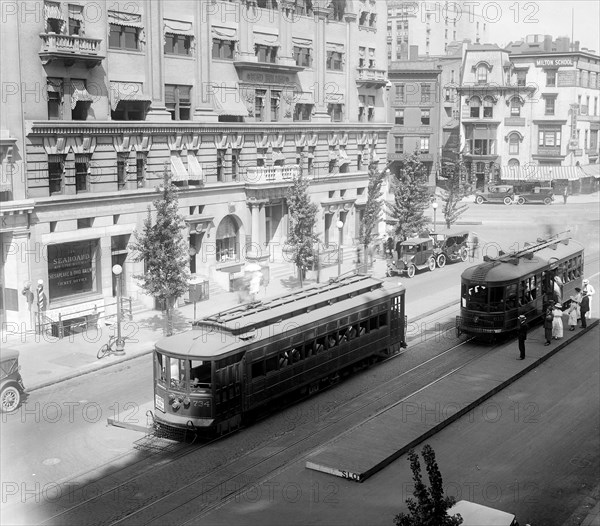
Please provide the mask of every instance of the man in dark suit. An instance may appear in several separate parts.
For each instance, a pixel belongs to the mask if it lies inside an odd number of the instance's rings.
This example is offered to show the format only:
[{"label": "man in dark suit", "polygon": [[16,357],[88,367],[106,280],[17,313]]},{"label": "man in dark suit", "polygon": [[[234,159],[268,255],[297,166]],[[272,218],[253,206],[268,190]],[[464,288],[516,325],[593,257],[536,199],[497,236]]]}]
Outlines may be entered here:
[{"label": "man in dark suit", "polygon": [[526,317],[523,315],[518,316],[518,326],[517,330],[518,334],[518,342],[520,354],[519,360],[525,359],[525,342],[527,338],[527,334],[528,326],[526,321]]},{"label": "man in dark suit", "polygon": [[580,305],[581,319],[581,328],[587,328],[586,319],[586,314],[590,309],[590,299],[585,290],[582,293],[582,297]]}]

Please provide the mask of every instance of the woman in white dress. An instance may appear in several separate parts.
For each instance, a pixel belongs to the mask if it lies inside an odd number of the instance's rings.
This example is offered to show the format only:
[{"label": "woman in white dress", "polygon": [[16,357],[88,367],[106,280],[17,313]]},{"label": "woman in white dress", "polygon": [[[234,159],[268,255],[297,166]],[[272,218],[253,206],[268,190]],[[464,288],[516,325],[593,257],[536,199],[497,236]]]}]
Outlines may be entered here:
[{"label": "woman in white dress", "polygon": [[563,312],[559,304],[556,304],[552,312],[553,316],[552,329],[552,335],[553,339],[561,339],[563,336],[563,325],[562,318]]}]

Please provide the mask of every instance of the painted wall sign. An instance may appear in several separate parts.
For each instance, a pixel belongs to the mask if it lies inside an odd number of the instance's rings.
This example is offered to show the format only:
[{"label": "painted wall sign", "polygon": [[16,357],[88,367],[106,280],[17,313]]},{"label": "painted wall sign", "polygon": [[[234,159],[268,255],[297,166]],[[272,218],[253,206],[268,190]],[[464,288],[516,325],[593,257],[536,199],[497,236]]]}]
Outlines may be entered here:
[{"label": "painted wall sign", "polygon": [[98,240],[88,240],[80,242],[66,243],[48,246],[48,276],[50,300],[79,293],[92,292],[94,288],[96,249],[98,245]]}]

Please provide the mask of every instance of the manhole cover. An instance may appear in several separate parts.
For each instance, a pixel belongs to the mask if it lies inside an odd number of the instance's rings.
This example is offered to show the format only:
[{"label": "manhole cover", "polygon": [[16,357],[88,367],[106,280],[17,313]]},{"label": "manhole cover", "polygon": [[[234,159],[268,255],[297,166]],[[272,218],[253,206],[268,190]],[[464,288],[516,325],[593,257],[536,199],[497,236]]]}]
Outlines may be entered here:
[{"label": "manhole cover", "polygon": [[61,459],[57,458],[47,458],[49,459],[45,459],[42,463],[45,465],[55,465],[61,462]]}]

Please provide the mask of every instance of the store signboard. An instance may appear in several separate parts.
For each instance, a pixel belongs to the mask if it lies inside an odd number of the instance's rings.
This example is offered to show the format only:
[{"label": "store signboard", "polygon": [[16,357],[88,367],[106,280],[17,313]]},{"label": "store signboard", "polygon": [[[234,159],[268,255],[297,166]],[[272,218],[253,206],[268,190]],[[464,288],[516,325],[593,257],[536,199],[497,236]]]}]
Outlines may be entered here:
[{"label": "store signboard", "polygon": [[51,301],[67,296],[94,291],[94,287],[96,263],[96,254],[99,240],[86,240],[85,241],[57,244],[48,246],[48,271],[49,293]]},{"label": "store signboard", "polygon": [[573,66],[573,57],[563,57],[561,58],[540,58],[535,60],[536,67],[554,67],[569,66]]}]

